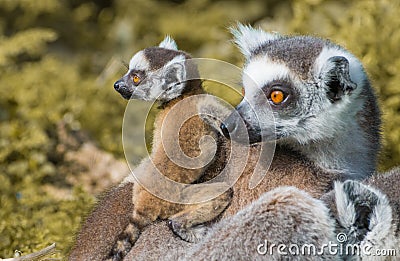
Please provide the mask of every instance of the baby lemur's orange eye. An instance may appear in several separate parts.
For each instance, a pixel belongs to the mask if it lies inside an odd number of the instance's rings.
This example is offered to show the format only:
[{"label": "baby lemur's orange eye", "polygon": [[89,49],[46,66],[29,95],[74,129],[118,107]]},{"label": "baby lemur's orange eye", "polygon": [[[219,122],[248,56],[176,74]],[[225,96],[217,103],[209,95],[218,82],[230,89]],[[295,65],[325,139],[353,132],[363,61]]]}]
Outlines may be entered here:
[{"label": "baby lemur's orange eye", "polygon": [[276,91],[272,91],[269,98],[274,104],[279,104],[283,102],[285,98],[285,96],[283,92],[279,90],[274,90]]},{"label": "baby lemur's orange eye", "polygon": [[132,77],[134,83],[137,84],[140,82],[140,77],[138,75],[134,75],[133,78]]}]

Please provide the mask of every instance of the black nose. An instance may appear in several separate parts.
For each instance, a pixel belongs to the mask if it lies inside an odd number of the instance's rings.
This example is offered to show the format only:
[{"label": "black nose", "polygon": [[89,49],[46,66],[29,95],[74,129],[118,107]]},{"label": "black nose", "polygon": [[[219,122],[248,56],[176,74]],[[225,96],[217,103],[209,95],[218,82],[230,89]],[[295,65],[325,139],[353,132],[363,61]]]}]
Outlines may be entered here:
[{"label": "black nose", "polygon": [[123,84],[123,80],[119,80],[115,82],[114,84],[114,88],[116,91],[120,91],[119,90]]},{"label": "black nose", "polygon": [[220,128],[223,134],[226,138],[230,139],[230,136],[229,131],[227,127],[224,123],[221,123]]}]

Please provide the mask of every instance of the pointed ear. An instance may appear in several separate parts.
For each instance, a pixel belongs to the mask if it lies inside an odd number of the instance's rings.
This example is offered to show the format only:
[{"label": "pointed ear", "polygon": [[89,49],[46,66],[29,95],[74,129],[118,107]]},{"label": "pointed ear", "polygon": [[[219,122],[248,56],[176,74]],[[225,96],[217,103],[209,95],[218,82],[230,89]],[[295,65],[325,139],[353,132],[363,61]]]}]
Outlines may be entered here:
[{"label": "pointed ear", "polygon": [[167,89],[175,85],[178,85],[185,84],[186,76],[185,61],[185,57],[182,55],[178,55],[180,56],[177,56],[169,62],[168,62],[164,68],[163,77],[165,80],[165,84],[162,89]]},{"label": "pointed ear", "polygon": [[345,57],[341,56],[333,56],[328,58],[322,67],[318,77],[321,81],[322,87],[326,88],[328,97],[332,103],[337,101],[341,99],[344,95],[349,94],[356,89],[357,85],[350,79],[349,62]]},{"label": "pointed ear", "polygon": [[233,40],[238,47],[247,60],[251,55],[251,53],[264,44],[269,41],[274,40],[280,37],[280,35],[273,33],[269,33],[259,28],[256,29],[248,25],[244,25],[239,22],[236,27],[231,27],[230,30],[233,36]]},{"label": "pointed ear", "polygon": [[164,39],[159,45],[159,47],[167,49],[176,50],[178,50],[178,48],[176,43],[168,34]]}]

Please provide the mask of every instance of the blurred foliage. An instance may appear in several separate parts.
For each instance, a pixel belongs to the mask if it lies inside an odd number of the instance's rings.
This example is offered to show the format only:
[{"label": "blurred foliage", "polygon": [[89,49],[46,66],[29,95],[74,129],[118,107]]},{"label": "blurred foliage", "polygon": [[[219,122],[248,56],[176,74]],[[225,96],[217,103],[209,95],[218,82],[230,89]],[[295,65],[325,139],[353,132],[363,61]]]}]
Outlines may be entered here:
[{"label": "blurred foliage", "polygon": [[258,1],[164,0],[137,1],[123,0],[110,1],[104,0],[0,0],[0,239],[0,258],[11,257],[15,249],[28,253],[42,248],[53,242],[58,243],[59,257],[64,257],[83,215],[92,205],[95,197],[78,187],[70,187],[71,193],[68,197],[57,196],[45,189],[47,185],[64,186],[68,185],[58,170],[59,159],[54,156],[57,145],[56,125],[61,121],[66,122],[72,130],[85,132],[102,148],[122,159],[121,124],[126,103],[113,89],[111,84],[125,72],[122,61],[128,61],[133,53],[142,48],[157,44],[165,34],[171,34],[176,40],[180,48],[189,52],[195,57],[211,57],[241,65],[241,55],[231,43],[227,27],[238,21],[261,26],[265,29],[284,33],[311,34],[329,38],[345,46],[363,61],[379,95],[384,113],[384,132],[385,140],[381,168],[386,169],[400,163],[400,76],[396,73],[400,67],[400,52],[398,48],[400,21],[397,17],[400,7],[398,1],[383,0],[379,1],[313,0]]}]

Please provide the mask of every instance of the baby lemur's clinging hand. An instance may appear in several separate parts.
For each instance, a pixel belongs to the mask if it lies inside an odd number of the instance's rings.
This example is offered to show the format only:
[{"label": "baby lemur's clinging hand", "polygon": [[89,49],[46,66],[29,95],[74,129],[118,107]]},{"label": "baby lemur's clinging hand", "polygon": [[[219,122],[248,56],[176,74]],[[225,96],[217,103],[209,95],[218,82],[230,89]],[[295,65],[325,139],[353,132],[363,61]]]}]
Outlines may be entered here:
[{"label": "baby lemur's clinging hand", "polygon": [[[171,140],[178,129],[178,142],[181,152],[190,158],[199,157],[208,148],[200,147],[202,137],[211,136],[218,142],[225,142],[220,135],[197,115],[191,117],[184,121],[186,109],[172,110],[174,105],[188,97],[203,94],[202,83],[196,66],[186,62],[191,58],[188,54],[177,49],[176,42],[167,36],[158,47],[151,47],[140,51],[133,56],[130,62],[128,72],[119,80],[115,83],[114,88],[126,99],[134,99],[160,102],[162,110],[158,113],[155,121],[152,150],[149,158],[145,159],[132,173],[140,175],[146,179],[153,179],[157,171],[167,178],[176,182],[188,184],[198,182],[200,178],[206,177],[210,179],[217,175],[219,171],[226,161],[226,156],[217,148],[213,159],[202,167],[198,168],[186,167],[175,163],[167,152],[165,147],[166,141]],[[172,229],[183,239],[190,242],[197,242],[204,236],[207,229],[204,223],[211,221],[218,217],[229,204],[232,196],[232,191],[228,190],[215,198],[199,204],[180,204],[168,202],[153,195],[130,176],[121,185],[130,182],[134,182],[132,199],[134,207],[130,223],[123,233],[119,237],[109,257],[117,260],[126,255],[139,236],[141,229],[157,219],[168,219]],[[216,183],[215,186],[205,186],[210,190],[216,189],[222,191],[226,190],[225,184]],[[197,110],[197,101],[189,99],[185,106]],[[168,122],[179,126],[166,126],[164,121],[167,116],[171,117]],[[164,186],[156,180],[152,180],[154,186]],[[183,192],[177,198],[190,197]],[[205,189],[201,193],[213,193]],[[157,187],[159,191],[169,188]]]}]

